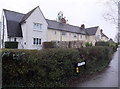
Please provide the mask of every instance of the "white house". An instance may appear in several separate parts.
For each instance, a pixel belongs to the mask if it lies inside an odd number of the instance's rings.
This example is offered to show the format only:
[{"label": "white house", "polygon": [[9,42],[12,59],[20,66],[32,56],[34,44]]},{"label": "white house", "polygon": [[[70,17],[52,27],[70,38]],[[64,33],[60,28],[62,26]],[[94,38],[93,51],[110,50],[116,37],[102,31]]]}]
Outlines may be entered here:
[{"label": "white house", "polygon": [[81,25],[81,27],[70,25],[65,23],[65,19],[62,18],[61,22],[59,21],[49,20],[45,18],[42,12],[38,6],[26,14],[24,14],[17,12],[12,11],[4,9],[3,9],[1,21],[1,47],[4,48],[4,42],[7,41],[17,41],[19,42],[18,47],[20,49],[41,49],[42,47],[42,43],[46,41],[68,41],[81,40],[87,42],[85,41],[92,42],[94,45],[96,41],[107,41],[108,39],[108,37],[104,34],[103,33],[99,27],[100,26],[88,28],[85,28],[85,25]]}]

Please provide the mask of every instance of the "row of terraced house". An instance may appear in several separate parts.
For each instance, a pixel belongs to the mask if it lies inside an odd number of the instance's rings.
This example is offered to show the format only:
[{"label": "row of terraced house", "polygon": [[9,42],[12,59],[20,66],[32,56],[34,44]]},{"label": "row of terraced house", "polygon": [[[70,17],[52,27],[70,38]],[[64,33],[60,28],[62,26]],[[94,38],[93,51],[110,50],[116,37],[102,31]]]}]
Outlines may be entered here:
[{"label": "row of terraced house", "polygon": [[3,9],[1,21],[1,47],[4,48],[6,40],[7,41],[17,41],[18,43],[18,48],[21,49],[41,49],[42,47],[42,43],[48,41],[77,41],[92,42],[93,44],[94,45],[96,41],[108,41],[109,38],[101,31],[103,31],[99,26],[87,28],[86,29],[84,24],[83,24],[80,26],[74,26],[66,23],[66,20],[63,18],[59,19],[59,21],[46,19],[43,14],[38,5],[37,7],[32,10],[26,14],[21,13],[9,10]]}]

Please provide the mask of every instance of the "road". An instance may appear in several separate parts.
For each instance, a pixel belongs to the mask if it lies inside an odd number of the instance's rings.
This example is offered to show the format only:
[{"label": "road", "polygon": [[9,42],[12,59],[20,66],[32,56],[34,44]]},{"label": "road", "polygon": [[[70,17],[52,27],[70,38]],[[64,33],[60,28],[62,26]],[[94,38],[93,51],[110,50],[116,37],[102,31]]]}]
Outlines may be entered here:
[{"label": "road", "polygon": [[[118,87],[118,58],[119,60],[119,64],[120,62],[120,48],[118,48],[117,52],[115,52],[111,61],[108,67],[101,73],[85,81],[81,83],[78,81],[74,82],[72,86],[73,87]],[[120,74],[120,70],[119,68],[119,72]],[[120,86],[120,81],[119,84]],[[118,57],[119,55],[119,59]],[[120,69],[120,66],[119,67]]]}]

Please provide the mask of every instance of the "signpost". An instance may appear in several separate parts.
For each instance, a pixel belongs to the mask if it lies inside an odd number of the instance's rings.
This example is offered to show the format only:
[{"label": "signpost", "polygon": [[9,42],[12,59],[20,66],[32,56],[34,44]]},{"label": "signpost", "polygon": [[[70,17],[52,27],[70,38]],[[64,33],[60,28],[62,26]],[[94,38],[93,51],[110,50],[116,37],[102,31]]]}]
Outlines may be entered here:
[{"label": "signpost", "polygon": [[84,61],[82,62],[77,64],[76,71],[76,73],[79,73],[79,68],[80,66],[84,66],[85,70],[86,68],[86,61]]},{"label": "signpost", "polygon": [[80,62],[82,63],[78,63],[78,67],[79,66],[85,65],[85,62]]}]

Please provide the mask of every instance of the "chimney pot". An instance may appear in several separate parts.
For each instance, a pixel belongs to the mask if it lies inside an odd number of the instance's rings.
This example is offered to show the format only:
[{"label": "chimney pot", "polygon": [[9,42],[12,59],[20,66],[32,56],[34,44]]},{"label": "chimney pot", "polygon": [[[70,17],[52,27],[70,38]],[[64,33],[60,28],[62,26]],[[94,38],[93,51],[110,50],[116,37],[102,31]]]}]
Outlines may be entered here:
[{"label": "chimney pot", "polygon": [[103,32],[102,28],[101,31],[100,29],[101,33]]},{"label": "chimney pot", "polygon": [[66,24],[66,21],[63,17],[61,20],[62,23]]},{"label": "chimney pot", "polygon": [[85,25],[83,23],[81,26],[81,29],[85,29]]}]

